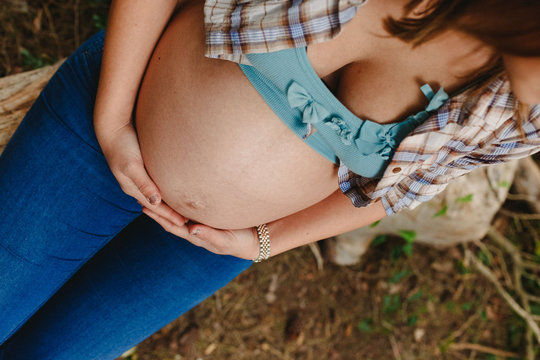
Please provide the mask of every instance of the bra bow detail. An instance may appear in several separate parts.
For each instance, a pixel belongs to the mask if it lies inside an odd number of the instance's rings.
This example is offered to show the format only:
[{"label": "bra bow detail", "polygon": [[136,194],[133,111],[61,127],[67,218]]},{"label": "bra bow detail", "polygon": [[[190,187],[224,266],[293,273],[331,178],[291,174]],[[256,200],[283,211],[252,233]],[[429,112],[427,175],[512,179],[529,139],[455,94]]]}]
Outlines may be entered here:
[{"label": "bra bow detail", "polygon": [[412,125],[411,129],[424,122],[432,113],[440,108],[449,97],[441,86],[436,94],[427,83],[421,87],[421,90],[429,101],[428,105],[421,111],[416,114],[408,116],[402,123],[382,124],[377,128],[371,129],[371,131],[360,131],[355,143],[357,147],[364,155],[377,154],[383,159],[388,159],[395,149],[401,140],[399,134],[402,132],[401,127]]},{"label": "bra bow detail", "polygon": [[419,124],[426,120],[430,116],[432,112],[438,110],[449,97],[442,86],[435,94],[428,84],[424,84],[421,89],[425,96],[428,98],[429,102],[424,111],[422,111],[414,115],[409,116],[405,121],[411,121],[415,122]]},{"label": "bra bow detail", "polygon": [[303,139],[307,138],[313,132],[312,123],[319,123],[331,115],[328,110],[316,101],[313,98],[304,87],[293,81],[288,88],[287,93],[287,97],[290,107],[299,109],[302,113],[302,122],[307,124],[307,129]]},{"label": "bra bow detail", "polygon": [[363,155],[378,154],[383,159],[388,159],[395,148],[397,144],[396,138],[397,138],[399,128],[396,123],[395,125],[388,127],[380,127],[373,129],[369,129],[372,131],[360,131],[355,141],[355,144],[358,149]]},{"label": "bra bow detail", "polygon": [[386,124],[381,124],[363,121],[359,129],[352,130],[346,122],[338,116],[330,114],[328,110],[314,99],[305,88],[293,80],[287,90],[287,98],[290,106],[299,110],[302,114],[302,122],[307,125],[303,138],[304,140],[314,132],[313,124],[322,123],[334,131],[344,145],[354,145],[364,156],[376,154],[383,160],[388,160],[399,143],[403,127],[417,126],[424,121],[447,100],[448,96],[442,87],[435,93],[428,84],[422,85],[421,90],[429,101],[425,109],[413,115],[408,116],[403,122]]}]

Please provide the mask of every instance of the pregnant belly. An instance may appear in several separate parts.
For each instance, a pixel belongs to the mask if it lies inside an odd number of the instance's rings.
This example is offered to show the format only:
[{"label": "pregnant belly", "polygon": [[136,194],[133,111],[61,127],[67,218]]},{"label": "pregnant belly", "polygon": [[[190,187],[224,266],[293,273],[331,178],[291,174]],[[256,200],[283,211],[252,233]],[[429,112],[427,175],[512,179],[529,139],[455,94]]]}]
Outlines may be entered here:
[{"label": "pregnant belly", "polygon": [[162,193],[163,200],[179,213],[193,220],[219,228],[245,228],[280,218],[305,208],[325,198],[338,188],[336,166],[321,156],[293,134],[272,111],[245,77],[237,64],[228,61],[208,59],[204,55],[204,36],[202,6],[196,3],[186,7],[174,16],[157,45],[150,61],[138,95],[135,118],[137,131],[145,166]]}]

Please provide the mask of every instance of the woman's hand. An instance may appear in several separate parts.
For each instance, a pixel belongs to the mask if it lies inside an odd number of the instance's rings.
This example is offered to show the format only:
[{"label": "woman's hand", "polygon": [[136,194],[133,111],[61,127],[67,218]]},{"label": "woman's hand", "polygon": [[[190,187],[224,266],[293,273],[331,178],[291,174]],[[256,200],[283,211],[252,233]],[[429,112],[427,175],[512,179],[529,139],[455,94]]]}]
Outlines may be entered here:
[{"label": "woman's hand", "polygon": [[161,196],[157,187],[148,174],[144,166],[139,145],[134,127],[130,123],[113,130],[96,129],[96,135],[109,166],[124,192],[133,197],[144,207],[151,208],[157,213],[177,223],[184,224],[187,220],[161,201]]},{"label": "woman's hand", "polygon": [[143,212],[157,222],[167,231],[175,235],[185,239],[197,246],[202,247],[214,253],[222,255],[230,255],[248,260],[252,260],[257,258],[259,254],[259,242],[257,232],[255,227],[245,229],[233,230],[224,230],[213,228],[203,224],[193,223],[181,224],[172,220],[167,216],[162,215],[151,209],[144,207]]}]

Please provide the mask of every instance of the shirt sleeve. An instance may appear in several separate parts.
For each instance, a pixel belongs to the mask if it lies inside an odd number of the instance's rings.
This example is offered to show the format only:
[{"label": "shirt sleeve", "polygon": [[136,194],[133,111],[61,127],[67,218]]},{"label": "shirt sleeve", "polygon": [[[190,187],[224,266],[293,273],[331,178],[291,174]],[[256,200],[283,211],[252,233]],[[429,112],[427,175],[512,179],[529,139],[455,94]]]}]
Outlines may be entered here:
[{"label": "shirt sleeve", "polygon": [[533,154],[540,151],[540,105],[535,105],[530,108],[529,118],[522,125],[524,137],[514,119],[507,120],[487,137],[468,144],[454,139],[445,144],[436,155],[437,160],[429,166],[424,167],[420,166],[397,182],[382,188],[377,189],[374,183],[342,169],[340,178],[345,185],[340,184],[343,191],[357,207],[365,206],[379,197],[388,216],[407,208],[413,209],[423,202],[427,201],[444,190],[453,179],[464,175],[478,167],[519,159]]},{"label": "shirt sleeve", "polygon": [[309,44],[330,40],[339,34],[345,25],[353,19],[359,7],[363,6],[367,0],[328,0],[324,1],[312,0],[293,1],[287,0],[205,0],[204,11],[205,20],[206,46],[205,56],[212,58],[222,59],[250,65],[249,61],[245,55],[251,53],[261,53],[280,50],[295,47],[303,47]]}]

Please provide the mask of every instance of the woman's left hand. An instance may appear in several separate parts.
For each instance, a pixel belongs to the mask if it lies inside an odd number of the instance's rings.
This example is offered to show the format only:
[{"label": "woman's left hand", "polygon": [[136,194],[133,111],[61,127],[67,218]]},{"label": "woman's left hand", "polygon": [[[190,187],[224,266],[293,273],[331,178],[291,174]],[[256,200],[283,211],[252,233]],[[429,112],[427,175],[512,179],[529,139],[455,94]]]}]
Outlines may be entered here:
[{"label": "woman's left hand", "polygon": [[214,253],[222,255],[230,255],[249,260],[257,259],[259,253],[259,242],[257,232],[255,227],[245,229],[231,230],[224,230],[218,229],[202,224],[189,222],[185,224],[178,223],[169,218],[157,213],[149,208],[143,207],[143,213],[150,217],[163,227],[167,231],[175,235],[185,239],[197,246],[202,247]]}]

